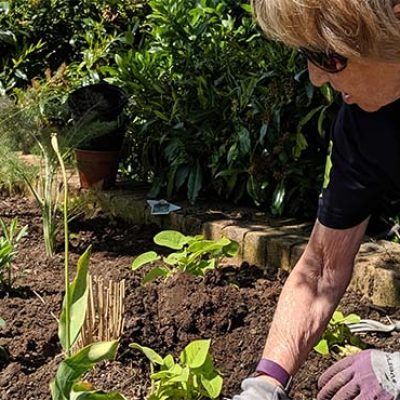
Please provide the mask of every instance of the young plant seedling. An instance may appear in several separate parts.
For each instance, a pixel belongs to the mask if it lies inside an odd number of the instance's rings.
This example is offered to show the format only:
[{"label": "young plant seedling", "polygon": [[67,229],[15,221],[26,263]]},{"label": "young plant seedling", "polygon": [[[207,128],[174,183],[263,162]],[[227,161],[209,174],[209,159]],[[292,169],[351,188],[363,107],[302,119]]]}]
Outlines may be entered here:
[{"label": "young plant seedling", "polygon": [[0,218],[0,286],[5,285],[12,286],[13,281],[12,270],[12,260],[16,253],[16,250],[18,243],[27,233],[28,226],[26,224],[23,228],[19,227],[18,218],[13,218],[8,226],[4,220]]},{"label": "young plant seedling", "polygon": [[218,267],[221,259],[224,257],[232,257],[236,256],[239,250],[239,244],[235,241],[226,238],[222,238],[218,240],[205,240],[202,235],[192,236],[186,236],[177,231],[169,230],[159,232],[153,239],[157,245],[166,247],[178,251],[171,253],[166,257],[162,257],[153,251],[143,253],[138,256],[132,264],[132,270],[135,271],[144,265],[162,259],[163,265],[155,267],[147,273],[143,279],[143,283],[150,282],[159,277],[169,278],[178,271],[183,271],[195,276],[204,276],[207,271],[212,270]]},{"label": "young plant seedling", "polygon": [[366,344],[362,342],[358,336],[352,334],[347,324],[352,323],[359,323],[361,319],[357,314],[351,314],[344,316],[342,312],[336,310],[333,315],[327,327],[320,340],[314,348],[314,350],[323,355],[329,355],[330,353],[341,358],[354,354],[366,348]]},{"label": "young plant seedling", "polygon": [[58,335],[66,357],[59,366],[55,377],[51,383],[52,400],[126,400],[124,396],[116,392],[108,393],[94,390],[90,384],[81,381],[82,376],[96,365],[100,361],[114,359],[117,352],[118,344],[117,340],[105,342],[92,343],[72,354],[72,349],[78,338],[82,325],[84,324],[88,300],[88,273],[91,248],[88,248],[78,261],[76,276],[70,284],[69,279],[69,254],[68,203],[67,179],[63,160],[58,149],[57,139],[55,134],[52,138],[52,145],[59,161],[62,172],[64,184],[64,203],[63,207],[64,215],[65,265],[65,293],[59,325]]},{"label": "young plant seedling", "polygon": [[164,400],[168,399],[181,400],[190,400],[213,399],[218,398],[222,390],[223,378],[215,368],[213,362],[211,355],[209,354],[210,340],[195,340],[186,346],[179,356],[180,363],[176,363],[170,354],[163,358],[151,348],[143,347],[136,343],[131,344],[130,347],[140,350],[150,360],[152,387],[147,400]]}]

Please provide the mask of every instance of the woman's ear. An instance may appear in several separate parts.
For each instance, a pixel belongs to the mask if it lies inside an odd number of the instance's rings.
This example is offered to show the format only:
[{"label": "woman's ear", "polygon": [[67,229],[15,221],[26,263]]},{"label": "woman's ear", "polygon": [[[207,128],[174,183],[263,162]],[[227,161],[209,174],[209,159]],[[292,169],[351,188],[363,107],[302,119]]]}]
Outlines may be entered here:
[{"label": "woman's ear", "polygon": [[393,10],[397,18],[400,19],[400,4],[397,4],[393,6]]}]

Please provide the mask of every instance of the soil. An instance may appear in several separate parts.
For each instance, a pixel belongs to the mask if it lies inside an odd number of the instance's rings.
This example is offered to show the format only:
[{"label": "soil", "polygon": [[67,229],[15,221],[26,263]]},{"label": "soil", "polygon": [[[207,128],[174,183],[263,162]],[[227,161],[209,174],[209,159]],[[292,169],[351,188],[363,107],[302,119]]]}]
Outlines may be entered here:
[{"label": "soil", "polygon": [[[165,282],[158,282],[142,286],[141,281],[144,272],[133,273],[130,268],[133,258],[145,250],[162,250],[153,245],[152,238],[159,229],[155,226],[132,225],[97,213],[89,219],[77,219],[71,225],[71,266],[75,265],[78,258],[89,244],[93,245],[90,270],[92,275],[114,280],[125,279],[126,285],[124,334],[121,339],[117,361],[99,364],[87,377],[98,389],[121,391],[129,400],[145,399],[149,385],[147,361],[143,355],[129,347],[129,343],[135,342],[152,348],[164,356],[169,352],[175,356],[193,339],[212,338],[212,352],[217,367],[224,375],[223,397],[230,397],[239,392],[241,380],[251,374],[261,353],[282,285],[287,277],[282,274],[266,275],[265,271],[249,265],[225,266],[202,279],[180,274]],[[23,197],[4,197],[0,198],[0,217],[7,221],[17,215],[21,224],[29,224],[29,234],[22,242],[13,264],[15,281],[11,289],[0,291],[0,316],[8,323],[0,333],[0,344],[6,348],[9,357],[0,359],[0,400],[50,400],[49,382],[54,376],[62,357],[57,335],[57,323],[54,316],[59,316],[63,292],[63,266],[62,237],[59,238],[59,253],[53,258],[46,257],[42,240],[40,214],[34,203]],[[296,377],[290,395],[295,400],[310,400],[316,397],[318,376],[336,360],[312,352]],[[363,317],[385,321],[385,316],[400,320],[400,311],[372,306],[355,293],[346,293],[340,307],[345,313],[354,312]],[[399,333],[386,334],[370,334],[362,339],[372,347],[389,350],[399,349]]]}]

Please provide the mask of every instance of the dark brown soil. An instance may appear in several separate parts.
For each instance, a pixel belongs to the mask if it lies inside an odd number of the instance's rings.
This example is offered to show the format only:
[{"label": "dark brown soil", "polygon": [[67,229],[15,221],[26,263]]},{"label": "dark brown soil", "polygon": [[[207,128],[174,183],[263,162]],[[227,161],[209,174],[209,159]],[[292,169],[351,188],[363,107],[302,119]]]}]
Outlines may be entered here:
[{"label": "dark brown soil", "polygon": [[[241,380],[252,373],[262,349],[285,276],[267,276],[257,268],[244,265],[237,267],[226,267],[209,275],[203,280],[180,274],[165,283],[159,282],[144,287],[140,285],[141,274],[133,274],[129,268],[135,256],[144,251],[155,249],[152,238],[157,231],[156,226],[140,226],[106,218],[100,214],[89,220],[79,220],[71,224],[72,235],[71,266],[88,245],[92,243],[91,273],[105,278],[126,279],[127,285],[125,304],[125,326],[117,360],[99,365],[88,377],[97,388],[119,390],[130,400],[145,399],[148,383],[148,362],[142,355],[127,346],[134,341],[154,349],[162,355],[169,353],[176,355],[193,339],[211,338],[213,355],[217,366],[224,375],[224,396],[230,397],[238,392]],[[0,199],[0,216],[6,220],[18,215],[21,223],[29,225],[29,234],[23,241],[14,263],[15,272],[18,277],[12,289],[0,292],[0,315],[8,324],[0,334],[0,345],[6,346],[9,358],[0,362],[0,400],[50,400],[49,384],[62,357],[57,335],[57,323],[54,317],[59,315],[63,291],[63,268],[62,237],[60,237],[60,252],[52,259],[46,258],[41,237],[40,215],[34,204],[20,197]],[[321,356],[313,352],[304,366],[296,377],[291,394],[294,399],[310,400],[316,397],[316,381],[321,372],[334,362],[333,358]],[[363,317],[383,320],[386,315],[400,320],[400,312],[371,306],[355,294],[347,293],[341,307],[344,312],[355,312]],[[389,350],[398,349],[399,334],[375,335],[364,338],[372,346]]]}]

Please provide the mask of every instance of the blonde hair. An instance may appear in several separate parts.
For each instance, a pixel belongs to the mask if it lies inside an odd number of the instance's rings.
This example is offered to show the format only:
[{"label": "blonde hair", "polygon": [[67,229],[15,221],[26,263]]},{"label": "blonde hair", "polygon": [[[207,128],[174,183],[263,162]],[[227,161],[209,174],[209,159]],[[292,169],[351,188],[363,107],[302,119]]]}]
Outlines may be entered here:
[{"label": "blonde hair", "polygon": [[307,47],[311,49],[323,51],[332,50],[346,57],[369,58],[380,61],[395,62],[400,62],[400,21],[396,16],[392,7],[400,2],[400,0],[252,0],[252,5],[257,21],[267,36],[280,40],[291,46],[298,47]]}]

